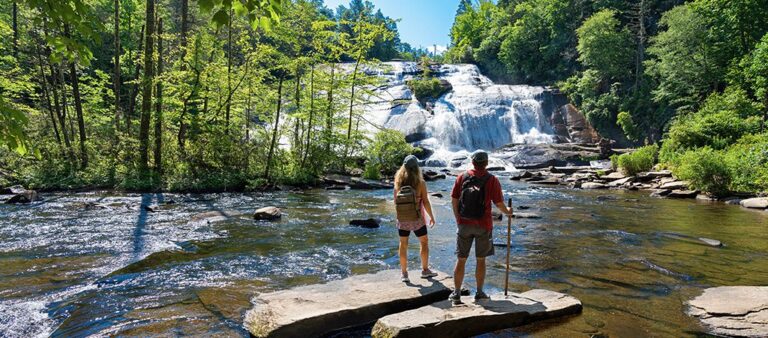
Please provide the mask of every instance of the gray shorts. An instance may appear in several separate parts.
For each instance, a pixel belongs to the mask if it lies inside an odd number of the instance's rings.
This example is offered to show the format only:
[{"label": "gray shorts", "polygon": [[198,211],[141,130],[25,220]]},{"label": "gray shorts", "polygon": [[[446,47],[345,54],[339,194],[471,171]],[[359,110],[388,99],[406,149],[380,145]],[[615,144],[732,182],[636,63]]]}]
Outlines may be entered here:
[{"label": "gray shorts", "polygon": [[494,254],[494,249],[492,237],[492,231],[487,230],[484,226],[458,224],[456,255],[461,258],[468,258],[473,241],[475,242],[475,256],[478,258],[483,258]]}]

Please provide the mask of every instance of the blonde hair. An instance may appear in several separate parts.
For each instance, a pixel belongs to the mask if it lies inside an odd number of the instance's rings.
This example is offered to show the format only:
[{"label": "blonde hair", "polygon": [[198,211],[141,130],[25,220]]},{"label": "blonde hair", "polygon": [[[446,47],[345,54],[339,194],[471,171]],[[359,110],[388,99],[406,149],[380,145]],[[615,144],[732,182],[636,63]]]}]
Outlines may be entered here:
[{"label": "blonde hair", "polygon": [[402,165],[396,173],[394,180],[396,186],[400,187],[407,186],[411,186],[414,190],[419,191],[422,185],[425,184],[420,168],[418,166],[413,169],[409,169]]}]

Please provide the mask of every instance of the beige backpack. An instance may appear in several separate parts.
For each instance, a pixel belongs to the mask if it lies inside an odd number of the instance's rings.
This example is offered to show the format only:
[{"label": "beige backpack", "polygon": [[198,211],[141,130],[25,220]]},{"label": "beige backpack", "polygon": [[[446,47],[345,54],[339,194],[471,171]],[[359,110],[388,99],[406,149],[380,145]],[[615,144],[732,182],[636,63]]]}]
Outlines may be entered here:
[{"label": "beige backpack", "polygon": [[402,186],[399,190],[396,196],[395,201],[397,220],[402,222],[409,221],[414,221],[421,220],[421,216],[415,190],[410,186]]}]

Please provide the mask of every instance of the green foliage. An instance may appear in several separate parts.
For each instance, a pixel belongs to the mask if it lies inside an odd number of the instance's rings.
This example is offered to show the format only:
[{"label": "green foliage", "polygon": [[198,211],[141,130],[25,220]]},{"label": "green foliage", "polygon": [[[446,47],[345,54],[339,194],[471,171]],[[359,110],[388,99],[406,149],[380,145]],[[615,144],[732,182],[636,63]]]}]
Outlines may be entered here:
[{"label": "green foliage", "polygon": [[730,169],[732,177],[731,190],[735,191],[754,192],[764,192],[768,191],[768,133],[753,135],[748,135],[739,140],[737,143],[728,148],[725,157],[725,161]]},{"label": "green foliage", "polygon": [[724,195],[728,192],[731,182],[731,173],[725,161],[723,153],[709,147],[706,147],[687,151],[680,156],[678,165],[673,170],[678,178],[688,181],[693,188],[720,196]]},{"label": "green foliage", "polygon": [[681,153],[691,149],[708,146],[718,150],[724,149],[738,140],[744,135],[757,132],[760,127],[758,107],[749,99],[743,90],[734,89],[721,94],[716,93],[711,95],[698,112],[679,117],[672,124],[666,139],[663,144],[660,156],[661,162],[671,162],[677,153]]},{"label": "green foliage", "polygon": [[634,141],[638,141],[640,132],[638,129],[630,113],[625,111],[621,112],[617,115],[617,125],[621,127],[625,135],[629,140]]},{"label": "green foliage", "polygon": [[408,81],[408,86],[419,101],[424,102],[437,99],[450,90],[450,88],[443,86],[440,80],[433,77],[416,79]]},{"label": "green foliage", "polygon": [[375,170],[377,167],[384,173],[388,175],[393,174],[401,165],[404,158],[414,152],[414,148],[406,142],[403,134],[398,131],[389,129],[385,129],[378,132],[375,137],[366,150],[367,158],[366,172]]},{"label": "green foliage", "polygon": [[578,60],[585,66],[595,70],[604,78],[622,79],[629,75],[633,58],[633,47],[630,32],[626,27],[621,28],[616,11],[607,8],[596,13],[589,18],[577,29],[578,41],[577,50],[579,54]]},{"label": "green foliage", "polygon": [[28,119],[24,113],[10,106],[0,96],[0,143],[5,144],[9,149],[14,151],[23,157],[32,149],[36,156],[40,157],[39,151],[31,146],[31,141],[23,130],[28,123]]},{"label": "green foliage", "polygon": [[768,33],[762,37],[762,38],[753,51],[742,59],[741,66],[743,69],[743,76],[758,99],[762,101],[763,109],[768,110]]},{"label": "green foliage", "polygon": [[370,162],[366,163],[364,171],[362,177],[368,179],[377,180],[381,179],[381,166],[376,163],[369,161]]},{"label": "green foliage", "polygon": [[[651,170],[656,162],[656,157],[659,150],[658,146],[654,144],[655,145],[645,146],[640,148],[630,153],[619,155],[616,161],[617,167],[629,175],[634,175],[640,172]],[[613,157],[612,162],[613,164]]]}]

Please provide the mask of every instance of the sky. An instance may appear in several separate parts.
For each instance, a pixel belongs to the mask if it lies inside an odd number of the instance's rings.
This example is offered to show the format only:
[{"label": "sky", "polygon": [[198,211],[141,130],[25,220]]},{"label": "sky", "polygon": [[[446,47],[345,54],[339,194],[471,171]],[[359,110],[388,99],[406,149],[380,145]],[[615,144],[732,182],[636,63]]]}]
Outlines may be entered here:
[{"label": "sky", "polygon": [[[422,47],[432,49],[433,45],[437,45],[438,53],[442,52],[450,43],[449,33],[460,0],[369,0],[375,5],[376,9],[380,9],[384,15],[394,19],[401,19],[397,23],[401,41],[409,43],[414,48]],[[341,4],[348,6],[350,0],[324,0],[326,6],[334,10]]]}]

